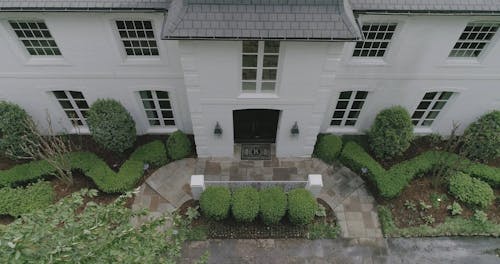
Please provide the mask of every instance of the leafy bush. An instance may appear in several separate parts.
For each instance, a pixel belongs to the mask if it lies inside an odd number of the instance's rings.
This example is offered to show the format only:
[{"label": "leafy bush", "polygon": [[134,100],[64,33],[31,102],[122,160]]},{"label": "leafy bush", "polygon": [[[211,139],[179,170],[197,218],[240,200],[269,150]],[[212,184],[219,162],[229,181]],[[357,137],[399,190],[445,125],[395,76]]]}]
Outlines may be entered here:
[{"label": "leafy bush", "polygon": [[252,222],[257,216],[259,212],[259,195],[258,191],[254,188],[250,187],[245,187],[237,190],[233,193],[232,200],[232,212],[234,217],[237,221],[244,222]]},{"label": "leafy bush", "polygon": [[339,226],[333,225],[335,224],[323,223],[314,223],[309,227],[308,234],[308,239],[312,240],[321,239],[336,239],[340,230]]},{"label": "leafy bush", "polygon": [[14,159],[17,157],[26,155],[20,146],[26,137],[33,138],[31,131],[27,122],[33,122],[28,114],[22,108],[15,104],[7,102],[0,101],[0,154]]},{"label": "leafy bush", "polygon": [[464,132],[463,137],[464,141],[463,150],[466,156],[472,160],[487,161],[500,156],[500,111],[496,110],[484,115],[474,122],[470,124],[468,128]]},{"label": "leafy bush", "polygon": [[344,146],[340,156],[340,160],[344,165],[348,167],[355,172],[366,176],[370,182],[376,185],[377,178],[381,177],[385,172],[384,168],[375,160],[360,146],[354,142],[347,142]]},{"label": "leafy bush", "polygon": [[400,106],[395,106],[381,111],[377,116],[369,132],[369,140],[371,149],[377,158],[383,159],[387,160],[400,155],[408,149],[413,138],[413,127],[411,119],[406,109]]},{"label": "leafy bush", "polygon": [[316,144],[315,155],[319,158],[325,162],[330,164],[337,158],[340,153],[342,146],[342,142],[341,138],[335,135],[330,134],[328,135],[318,136],[318,141]]},{"label": "leafy bush", "polygon": [[166,144],[168,156],[170,158],[173,160],[177,160],[182,159],[190,155],[192,150],[191,142],[189,139],[182,131],[179,130],[171,134],[167,140]]},{"label": "leafy bush", "polygon": [[92,136],[96,142],[106,149],[115,152],[120,153],[133,146],[136,138],[136,133],[135,122],[127,110],[117,101],[110,99],[100,99],[92,104],[88,112],[87,122]]},{"label": "leafy bush", "polygon": [[46,182],[39,182],[25,187],[13,188],[7,187],[0,189],[0,215],[9,215],[17,217],[23,214],[30,213],[36,210],[43,209],[52,204],[55,194],[50,183]]},{"label": "leafy bush", "polygon": [[218,221],[227,218],[230,209],[231,199],[231,194],[228,188],[220,186],[214,187],[209,187],[201,194],[200,201],[200,207],[203,213],[208,217],[214,220]]},{"label": "leafy bush", "polygon": [[315,199],[310,192],[304,189],[293,189],[288,194],[288,212],[289,218],[291,223],[298,225],[305,225],[310,223],[313,221],[317,207],[317,203]]},{"label": "leafy bush", "polygon": [[166,164],[168,160],[164,143],[159,140],[151,142],[137,148],[130,156],[129,160],[136,160],[144,162],[149,164],[155,167],[159,167]]},{"label": "leafy bush", "polygon": [[477,222],[478,224],[483,225],[487,223],[488,222],[488,218],[487,214],[483,211],[481,210],[475,210],[473,217],[472,216],[473,221]]},{"label": "leafy bush", "polygon": [[[24,216],[5,227],[0,238],[0,263],[171,263],[179,257],[182,245],[186,237],[179,234],[185,234],[186,226],[180,223],[178,216],[171,216],[156,217],[152,220],[147,220],[134,227],[129,219],[145,215],[123,206],[131,195],[123,196],[108,205],[100,205],[93,202],[86,203],[86,208],[82,210],[85,201],[97,195],[97,190],[83,190],[63,199],[56,204]],[[175,222],[172,227],[167,227],[167,223]]]},{"label": "leafy bush", "polygon": [[486,183],[480,180],[473,178],[466,174],[461,172],[458,172],[450,178],[450,192],[458,199],[463,202],[474,206],[478,206],[484,208],[490,205],[493,201],[495,197],[492,188]]},{"label": "leafy bush", "polygon": [[452,216],[461,215],[463,210],[459,203],[455,202],[452,203],[454,204],[446,206],[448,207],[446,209],[450,211]]},{"label": "leafy bush", "polygon": [[287,203],[287,199],[286,195],[282,189],[277,187],[263,189],[259,192],[260,198],[260,216],[264,223],[268,225],[276,224],[282,219],[286,212]]}]

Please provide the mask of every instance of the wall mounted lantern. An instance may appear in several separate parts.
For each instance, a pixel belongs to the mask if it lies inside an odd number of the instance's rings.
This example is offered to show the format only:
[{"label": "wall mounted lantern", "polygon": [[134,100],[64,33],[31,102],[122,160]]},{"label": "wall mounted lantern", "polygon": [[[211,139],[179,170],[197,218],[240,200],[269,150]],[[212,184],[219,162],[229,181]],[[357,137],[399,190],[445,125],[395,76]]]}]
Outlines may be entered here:
[{"label": "wall mounted lantern", "polygon": [[214,130],[214,135],[219,136],[221,136],[223,132],[223,131],[219,123],[220,122],[216,122],[216,124]]},{"label": "wall mounted lantern", "polygon": [[299,133],[299,128],[297,122],[295,122],[291,129],[291,135],[293,136],[297,136]]}]

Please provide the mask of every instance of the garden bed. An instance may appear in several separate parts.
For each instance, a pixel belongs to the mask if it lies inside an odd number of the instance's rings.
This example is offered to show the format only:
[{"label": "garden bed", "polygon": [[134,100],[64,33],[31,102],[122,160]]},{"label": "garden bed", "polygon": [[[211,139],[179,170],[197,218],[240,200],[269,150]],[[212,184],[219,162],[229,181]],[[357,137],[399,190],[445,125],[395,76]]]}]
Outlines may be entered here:
[{"label": "garden bed", "polygon": [[[220,221],[216,221],[210,220],[202,215],[196,219],[191,224],[191,228],[198,235],[190,237],[192,240],[209,239],[274,239],[297,238],[305,238],[312,239],[324,237],[325,238],[334,238],[338,230],[334,213],[327,203],[320,199],[317,199],[318,203],[324,206],[326,210],[326,217],[320,217],[316,216],[313,223],[305,226],[299,226],[291,224],[286,216],[277,225],[266,225],[259,219],[250,223],[242,223],[235,221],[233,217]],[[194,208],[199,205],[199,201],[191,200],[183,204],[179,209],[180,215],[185,215],[189,207]],[[326,235],[326,230],[332,233]],[[329,228],[320,229],[325,226]]]}]

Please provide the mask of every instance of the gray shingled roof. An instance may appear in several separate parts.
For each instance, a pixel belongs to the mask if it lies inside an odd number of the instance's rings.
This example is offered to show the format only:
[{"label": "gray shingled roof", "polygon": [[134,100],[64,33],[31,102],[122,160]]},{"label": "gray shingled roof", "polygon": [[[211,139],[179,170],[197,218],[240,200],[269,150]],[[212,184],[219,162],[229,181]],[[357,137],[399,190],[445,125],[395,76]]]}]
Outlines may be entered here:
[{"label": "gray shingled roof", "polygon": [[457,12],[500,12],[500,0],[350,0],[352,8],[357,11],[390,11],[430,12],[450,12],[448,11]]},{"label": "gray shingled roof", "polygon": [[209,39],[216,38],[239,39],[291,39],[328,40],[357,40],[361,38],[357,25],[348,6],[344,6],[344,0],[183,0],[173,0],[163,30],[163,39]]},{"label": "gray shingled roof", "polygon": [[67,10],[110,10],[114,9],[143,10],[167,10],[171,0],[64,0],[7,0],[0,0],[0,11],[15,11],[46,10],[62,11]]}]

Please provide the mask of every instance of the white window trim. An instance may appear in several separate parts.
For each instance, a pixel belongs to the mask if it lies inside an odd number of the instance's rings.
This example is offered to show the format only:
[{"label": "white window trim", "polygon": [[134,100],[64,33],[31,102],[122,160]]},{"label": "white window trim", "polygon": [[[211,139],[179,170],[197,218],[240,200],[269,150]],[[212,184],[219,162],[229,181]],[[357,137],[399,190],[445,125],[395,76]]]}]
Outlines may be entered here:
[{"label": "white window trim", "polygon": [[[281,61],[282,59],[283,42],[279,41],[280,45],[278,53],[264,53],[265,43],[266,40],[258,40],[258,48],[257,53],[243,53],[243,41],[241,41],[240,54],[240,94],[239,98],[277,98],[279,82],[280,80],[280,67],[282,63]],[[270,92],[262,92],[262,83],[267,81],[262,81],[262,75],[264,68],[269,69],[276,69],[276,78],[274,81],[275,86],[274,91]],[[252,82],[251,80],[243,80],[243,69],[255,69],[257,70],[256,73],[257,74],[255,82],[256,82],[256,88],[255,92],[250,92],[243,90],[243,84],[245,81]],[[264,55],[278,55],[278,62],[277,67],[263,67]],[[257,67],[243,67],[243,55],[257,55]]]},{"label": "white window trim", "polygon": [[[161,65],[163,66],[167,65],[167,51],[164,46],[162,41],[157,38],[162,34],[157,30],[162,27],[157,25],[156,19],[154,16],[150,17],[139,16],[131,14],[125,18],[123,15],[112,15],[112,17],[107,19],[108,28],[110,37],[119,56],[121,61],[121,66],[157,66]],[[116,21],[126,21],[129,20],[151,21],[159,53],[159,56],[128,56],[126,53],[121,37],[120,37],[116,23]]]},{"label": "white window trim", "polygon": [[[78,92],[82,93],[83,96],[86,103],[89,107],[90,110],[90,104],[89,104],[87,99],[83,93],[82,91],[76,90],[52,90],[50,92],[53,97],[57,102],[64,115],[71,124],[73,128],[72,130],[74,131],[81,130],[88,130],[88,125],[85,117],[82,116],[81,110],[76,103],[74,98],[73,97],[70,92]],[[75,125],[72,120],[68,117],[65,111],[70,109],[64,109],[60,103],[60,99],[63,100],[68,100],[73,108],[70,110],[76,112],[77,116],[77,118],[81,121],[83,125]],[[60,92],[64,92],[67,98],[67,99],[58,98],[55,96],[54,92]]]},{"label": "white window trim", "polygon": [[[182,129],[182,125],[181,120],[177,117],[177,113],[178,113],[175,101],[176,96],[175,95],[175,91],[172,89],[167,89],[155,87],[149,88],[143,88],[149,86],[143,86],[139,87],[135,87],[134,96],[139,108],[142,113],[141,115],[145,129],[145,134],[153,134],[172,133],[178,130]],[[143,103],[142,99],[140,95],[140,91],[159,91],[168,92],[169,96],[169,100],[171,105],[171,110],[173,114],[173,119],[176,126],[154,126],[150,125]],[[153,101],[155,102],[155,107],[157,107],[157,101]],[[154,94],[156,98],[156,93],[154,93]],[[158,110],[154,109],[157,111],[162,111]]]},{"label": "white window trim", "polygon": [[6,36],[6,40],[8,44],[13,51],[23,62],[25,66],[71,66],[71,64],[65,59],[64,54],[65,54],[63,46],[57,45],[62,55],[44,56],[36,56],[30,55],[23,44],[15,33],[9,22],[11,20],[30,20],[43,21],[47,26],[51,35],[55,39],[57,44],[57,36],[53,33],[57,32],[51,30],[48,20],[44,18],[30,16],[30,14],[22,14],[22,13],[15,17],[6,17],[0,20],[0,25],[2,25],[5,30]]},{"label": "white window trim", "polygon": [[[359,124],[359,120],[362,115],[363,111],[367,104],[367,101],[370,95],[371,91],[362,89],[355,90],[345,90],[339,91],[337,95],[336,100],[333,104],[333,111],[329,117],[329,127],[337,129],[334,130],[345,131],[358,131]],[[338,104],[339,100],[346,101],[346,99],[339,99],[341,92],[353,92],[348,100],[348,104],[345,109],[339,109],[339,111],[346,111],[341,119],[341,125],[330,125],[333,119],[333,115],[337,110],[336,105]],[[353,102],[356,101],[355,95],[356,97],[357,92],[367,92],[366,98],[362,99],[358,99],[357,101],[363,101],[363,106],[359,109],[352,109]],[[353,118],[348,118],[349,112],[352,111],[359,111],[359,114],[357,118],[355,118],[356,122],[355,126],[346,126],[345,123],[348,119],[355,119]]]},{"label": "white window trim", "polygon": [[[458,92],[454,90],[450,89],[442,89],[438,90],[432,90],[426,91],[421,95],[419,100],[418,100],[416,105],[410,115],[413,124],[413,120],[412,116],[417,109],[420,104],[423,100],[425,94],[434,92],[438,94],[431,100],[428,108],[426,108],[421,118],[418,119],[417,125],[414,125],[414,131],[420,133],[432,133],[432,128],[435,124],[443,115],[444,111],[448,109],[452,101],[458,96]],[[450,92],[453,94],[445,101],[445,105],[439,111],[436,117],[432,120],[432,124],[428,126],[423,126],[421,125],[426,119],[427,114],[432,111],[432,107],[439,99],[440,95],[445,92]]]}]

